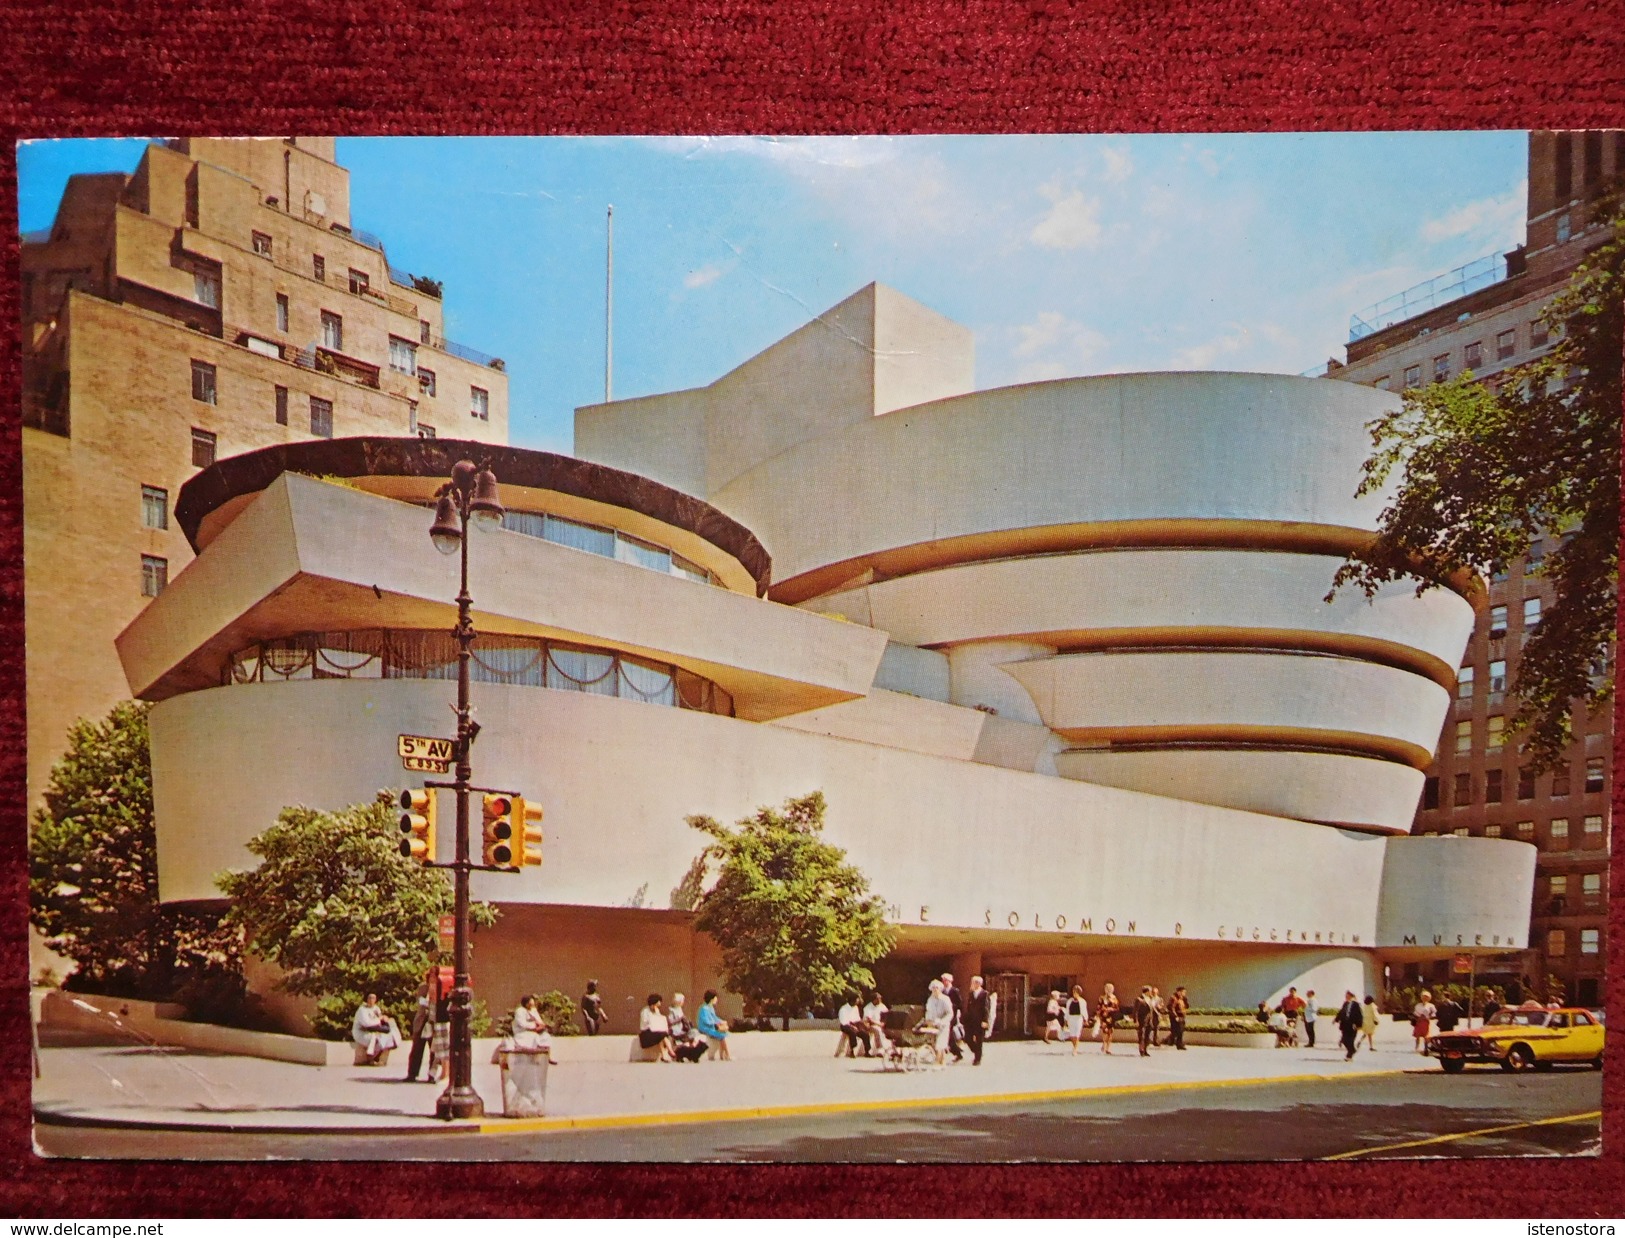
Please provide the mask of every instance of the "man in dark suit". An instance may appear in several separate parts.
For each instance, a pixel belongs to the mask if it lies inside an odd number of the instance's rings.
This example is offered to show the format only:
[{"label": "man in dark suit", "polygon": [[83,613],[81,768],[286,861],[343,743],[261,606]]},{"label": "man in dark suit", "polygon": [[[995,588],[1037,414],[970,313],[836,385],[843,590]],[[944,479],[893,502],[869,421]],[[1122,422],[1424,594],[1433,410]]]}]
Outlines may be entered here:
[{"label": "man in dark suit", "polygon": [[[411,1026],[412,1044],[406,1080],[415,1082],[422,1066],[425,1051],[429,1046],[433,1034],[435,1001],[438,996],[437,971],[431,967],[426,975],[424,983],[418,986]],[[431,1071],[429,1082],[434,1082],[434,1072]]]},{"label": "man in dark suit", "polygon": [[1169,1043],[1179,1050],[1185,1051],[1184,1036],[1189,1004],[1186,988],[1180,985],[1175,990],[1168,1003],[1167,1011],[1170,1029]]},{"label": "man in dark suit", "polygon": [[996,1009],[996,1000],[990,992],[983,987],[982,976],[973,976],[970,983],[970,990],[965,1000],[963,1015],[965,1042],[973,1052],[973,1064],[980,1066],[982,1059],[984,1041],[991,1035]]},{"label": "man in dark suit", "polygon": [[1143,986],[1134,1005],[1134,1013],[1137,1025],[1139,1052],[1141,1056],[1149,1056],[1149,1043],[1155,1032],[1155,1008],[1150,985]]},{"label": "man in dark suit", "polygon": [[953,983],[952,973],[943,973],[941,979],[943,986],[943,996],[949,1000],[953,1008],[953,1020],[949,1038],[949,1048],[956,1063],[963,1060],[962,1042],[964,1038],[963,1021],[963,994]]},{"label": "man in dark suit", "polygon": [[1345,1060],[1351,1060],[1356,1051],[1357,1041],[1363,1022],[1363,1009],[1352,991],[1345,991],[1345,1001],[1340,1007],[1334,1021],[1339,1025],[1341,1042],[1346,1052]]}]

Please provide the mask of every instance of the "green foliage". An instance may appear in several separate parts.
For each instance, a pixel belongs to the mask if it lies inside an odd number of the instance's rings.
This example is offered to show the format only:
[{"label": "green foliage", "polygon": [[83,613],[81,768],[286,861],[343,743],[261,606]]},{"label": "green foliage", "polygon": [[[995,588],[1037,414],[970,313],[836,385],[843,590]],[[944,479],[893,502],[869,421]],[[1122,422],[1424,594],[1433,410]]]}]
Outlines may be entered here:
[{"label": "green foliage", "polygon": [[1489,574],[1505,571],[1539,536],[1562,537],[1539,569],[1552,583],[1557,599],[1525,644],[1512,687],[1519,701],[1513,722],[1533,771],[1557,764],[1571,739],[1571,716],[1577,700],[1599,705],[1611,692],[1611,678],[1602,672],[1614,631],[1619,520],[1621,413],[1621,341],[1625,315],[1625,224],[1616,197],[1603,206],[1608,234],[1541,316],[1557,340],[1548,355],[1508,371],[1493,392],[1470,375],[1405,392],[1402,407],[1369,425],[1374,451],[1365,464],[1360,494],[1375,493],[1401,473],[1398,487],[1382,514],[1378,538],[1339,569],[1332,590],[1351,583],[1370,596],[1384,583],[1417,576],[1421,593],[1469,570]]},{"label": "green foliage", "polygon": [[[438,919],[453,909],[453,891],[444,870],[428,869],[399,855],[396,814],[381,792],[379,801],[328,813],[304,807],[284,808],[275,825],[248,841],[247,848],[263,862],[254,871],[219,875],[216,885],[235,901],[227,921],[241,929],[246,947],[284,970],[280,986],[293,993],[318,998],[313,1028],[323,1038],[344,1040],[366,992],[377,992],[381,1006],[404,1027],[408,1024],[416,989],[426,968],[438,959]],[[471,919],[480,926],[495,923],[496,909],[475,903]]]},{"label": "green foliage", "polygon": [[173,1000],[193,1006],[193,1014],[227,1020],[240,1016],[244,993],[238,938],[214,913],[164,908],[159,904],[148,729],[148,704],[131,701],[118,704],[100,723],[81,720],[70,729],[68,749],[55,766],[29,840],[30,920],[50,948],[75,962],[67,987],[111,995]]},{"label": "green foliage", "polygon": [[820,792],[786,801],[782,811],[765,806],[730,830],[707,816],[690,816],[686,822],[712,839],[700,856],[700,864],[717,866],[716,883],[699,898],[696,926],[711,935],[723,949],[722,973],[728,988],[757,1005],[777,1012],[784,1021],[808,1008],[840,1000],[848,992],[874,986],[869,966],[890,950],[894,936],[886,924],[881,899],[869,894],[868,878],[846,860],[844,850],[821,840],[826,802]]},{"label": "green foliage", "polygon": [[1381,1006],[1386,1013],[1410,1016],[1419,1000],[1421,992],[1425,990],[1431,994],[1431,999],[1436,1006],[1448,1000],[1458,1005],[1464,1013],[1468,1011],[1470,997],[1473,1017],[1480,1017],[1491,999],[1499,1005],[1506,1005],[1505,987],[1498,985],[1478,985],[1475,990],[1466,984],[1446,982],[1439,984],[1414,984],[1390,989]]}]

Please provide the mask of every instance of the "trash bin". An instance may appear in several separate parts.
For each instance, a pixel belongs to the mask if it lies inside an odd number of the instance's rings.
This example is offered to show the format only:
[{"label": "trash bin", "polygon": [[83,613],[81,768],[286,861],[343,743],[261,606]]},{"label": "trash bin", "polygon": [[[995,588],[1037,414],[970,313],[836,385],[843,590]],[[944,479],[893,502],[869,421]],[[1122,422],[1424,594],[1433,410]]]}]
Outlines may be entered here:
[{"label": "trash bin", "polygon": [[503,1117],[541,1117],[545,1111],[545,1095],[550,1052],[548,1048],[521,1048],[503,1045],[496,1052],[501,1069],[503,1108]]}]

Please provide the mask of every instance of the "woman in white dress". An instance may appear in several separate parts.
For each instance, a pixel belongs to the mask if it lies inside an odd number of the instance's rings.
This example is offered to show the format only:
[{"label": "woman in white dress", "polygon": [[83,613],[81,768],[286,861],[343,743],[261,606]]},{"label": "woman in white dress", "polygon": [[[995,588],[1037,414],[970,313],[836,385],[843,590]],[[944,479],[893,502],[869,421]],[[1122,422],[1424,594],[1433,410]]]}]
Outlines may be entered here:
[{"label": "woman in white dress", "polygon": [[1066,1006],[1067,1037],[1072,1043],[1072,1054],[1076,1054],[1089,1025],[1088,1010],[1081,985],[1074,984]]},{"label": "woman in white dress", "polygon": [[367,1065],[377,1065],[389,1050],[399,1046],[400,1038],[393,1022],[380,1007],[376,993],[368,993],[352,1020],[352,1040],[365,1051]]},{"label": "woman in white dress", "polygon": [[1431,1033],[1433,1020],[1437,1017],[1437,1009],[1431,999],[1431,992],[1424,990],[1413,1010],[1413,1036],[1415,1043],[1416,1052],[1425,1054],[1427,1050],[1427,1041]]},{"label": "woman in white dress", "polygon": [[931,1029],[935,1034],[934,1052],[936,1066],[941,1067],[945,1064],[945,1056],[952,1031],[954,1013],[951,1001],[944,993],[943,983],[939,980],[932,980],[929,987],[930,994],[925,1006],[922,1030]]},{"label": "woman in white dress", "polygon": [[1047,1044],[1054,1040],[1063,1040],[1064,1007],[1061,992],[1052,990],[1046,1004],[1043,1042]]}]

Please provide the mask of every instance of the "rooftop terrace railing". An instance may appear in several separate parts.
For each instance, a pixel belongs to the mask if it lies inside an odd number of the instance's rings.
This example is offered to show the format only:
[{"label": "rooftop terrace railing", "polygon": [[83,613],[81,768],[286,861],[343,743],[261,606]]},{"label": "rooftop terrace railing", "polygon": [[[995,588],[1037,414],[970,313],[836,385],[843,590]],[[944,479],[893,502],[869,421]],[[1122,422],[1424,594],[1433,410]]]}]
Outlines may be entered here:
[{"label": "rooftop terrace railing", "polygon": [[1348,342],[1353,343],[1385,328],[1427,312],[1437,307],[1503,280],[1508,275],[1505,254],[1497,253],[1480,258],[1393,295],[1351,316]]}]

